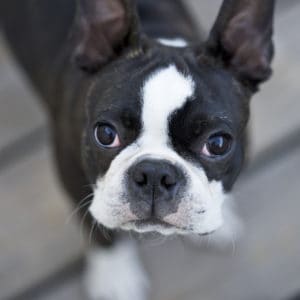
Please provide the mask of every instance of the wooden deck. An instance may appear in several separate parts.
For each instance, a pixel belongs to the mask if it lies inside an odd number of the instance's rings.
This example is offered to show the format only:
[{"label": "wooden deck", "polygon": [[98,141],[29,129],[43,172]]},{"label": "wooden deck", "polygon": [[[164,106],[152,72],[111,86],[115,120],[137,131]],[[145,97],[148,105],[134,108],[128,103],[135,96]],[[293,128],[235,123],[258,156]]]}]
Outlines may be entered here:
[{"label": "wooden deck", "polygon": [[[252,101],[251,143],[251,164],[236,186],[235,195],[237,206],[245,225],[245,232],[241,241],[218,250],[207,240],[203,240],[201,247],[196,247],[185,241],[174,239],[158,245],[154,242],[140,243],[140,251],[154,285],[152,300],[282,300],[300,290],[300,99],[299,81],[300,71],[300,43],[299,26],[300,2],[295,0],[279,1],[276,17],[276,57],[274,65],[274,77]],[[35,94],[10,55],[4,41],[0,40],[0,300],[70,300],[81,300],[86,299],[82,290],[81,281],[85,243],[82,238],[79,226],[74,219],[69,220],[72,210],[65,195],[56,179],[49,143],[46,117],[36,98]],[[204,28],[208,29],[217,11],[219,1],[197,0],[186,0],[192,11]]]}]

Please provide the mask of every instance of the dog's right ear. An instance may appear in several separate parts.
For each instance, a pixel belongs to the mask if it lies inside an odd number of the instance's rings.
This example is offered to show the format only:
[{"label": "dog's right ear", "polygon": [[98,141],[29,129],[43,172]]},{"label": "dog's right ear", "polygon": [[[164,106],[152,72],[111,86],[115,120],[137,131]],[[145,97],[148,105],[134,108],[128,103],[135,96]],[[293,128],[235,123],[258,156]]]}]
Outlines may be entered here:
[{"label": "dog's right ear", "polygon": [[139,27],[134,0],[77,0],[77,12],[74,30],[75,45],[74,60],[78,67],[82,70],[89,73],[95,73],[104,65],[110,61],[118,55],[120,50],[128,46],[134,46],[135,43],[138,44],[139,34]]}]

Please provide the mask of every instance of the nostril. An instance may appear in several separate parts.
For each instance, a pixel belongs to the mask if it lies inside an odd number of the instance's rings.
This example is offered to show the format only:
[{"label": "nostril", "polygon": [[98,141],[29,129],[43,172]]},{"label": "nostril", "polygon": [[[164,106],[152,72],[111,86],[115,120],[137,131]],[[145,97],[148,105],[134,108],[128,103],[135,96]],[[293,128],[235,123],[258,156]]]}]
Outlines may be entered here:
[{"label": "nostril", "polygon": [[185,178],[183,173],[180,168],[171,164],[168,162],[157,160],[143,160],[132,166],[128,171],[128,183],[134,192],[139,193],[144,193],[146,197],[162,198],[167,198],[174,197],[182,186],[184,186],[185,182]]},{"label": "nostril", "polygon": [[175,178],[171,177],[173,176],[166,175],[162,177],[161,181],[161,185],[167,189],[168,190],[172,189],[175,185],[176,187],[177,182],[176,182]]},{"label": "nostril", "polygon": [[146,174],[142,172],[136,172],[134,175],[134,180],[136,184],[140,186],[144,186],[147,185],[148,182]]}]

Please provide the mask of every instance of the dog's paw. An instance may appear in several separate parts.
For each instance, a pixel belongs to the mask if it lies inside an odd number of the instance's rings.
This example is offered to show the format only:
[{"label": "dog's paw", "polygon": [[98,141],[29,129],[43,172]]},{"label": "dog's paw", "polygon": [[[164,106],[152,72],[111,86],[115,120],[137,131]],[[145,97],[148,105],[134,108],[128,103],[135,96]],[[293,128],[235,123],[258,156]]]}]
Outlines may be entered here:
[{"label": "dog's paw", "polygon": [[85,279],[85,285],[87,293],[91,300],[146,300],[149,287],[149,282],[141,263],[134,243],[130,241],[123,241],[108,249],[95,249],[91,251],[87,259],[87,267]]}]

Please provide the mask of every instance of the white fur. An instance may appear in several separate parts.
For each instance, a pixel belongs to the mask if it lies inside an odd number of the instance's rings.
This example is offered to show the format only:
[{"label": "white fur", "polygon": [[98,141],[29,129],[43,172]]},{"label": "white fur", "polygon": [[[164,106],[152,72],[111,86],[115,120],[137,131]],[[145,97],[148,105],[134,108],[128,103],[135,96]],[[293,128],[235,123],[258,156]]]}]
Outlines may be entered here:
[{"label": "white fur", "polygon": [[211,242],[221,248],[229,245],[230,246],[235,243],[236,240],[240,239],[243,235],[244,228],[242,221],[239,216],[236,212],[236,209],[234,204],[233,199],[227,199],[226,204],[223,208],[223,213],[224,225],[217,231],[213,234],[211,238]]},{"label": "white fur", "polygon": [[[232,199],[228,198],[230,199],[226,199],[226,205],[223,205],[222,213],[224,221],[224,225],[217,231],[207,237],[207,240],[210,246],[215,246],[220,249],[234,248],[235,242],[241,238],[243,234],[243,224],[236,212],[235,206]],[[193,234],[188,236],[187,234],[186,239],[193,243],[194,245],[201,246],[203,245],[203,237],[198,235]]]},{"label": "white fur", "polygon": [[[191,162],[178,155],[169,145],[168,124],[168,119],[173,112],[182,107],[189,98],[191,102],[195,87],[193,79],[180,73],[175,66],[170,66],[153,73],[143,86],[141,92],[143,107],[142,115],[143,129],[140,138],[133,144],[124,149],[112,162],[110,167],[105,176],[99,179],[94,193],[95,195],[90,210],[96,220],[109,228],[115,228],[120,227],[126,230],[134,230],[142,232],[149,231],[156,231],[163,234],[184,233],[192,232],[200,234],[212,231],[222,226],[222,204],[225,198],[221,182],[209,181],[203,169],[196,166]],[[124,178],[128,169],[139,160],[150,158],[166,160],[182,169],[187,178],[187,192],[182,198],[177,212],[168,216],[163,220],[174,226],[171,228],[162,228],[161,226],[137,228],[134,222],[137,218],[130,210]]]},{"label": "white fur", "polygon": [[142,266],[135,246],[132,241],[121,241],[112,248],[107,249],[96,249],[92,250],[89,256],[85,281],[87,292],[91,300],[145,300],[146,298],[149,282]]},{"label": "white fur", "polygon": [[171,39],[159,38],[158,41],[163,45],[171,47],[182,48],[186,47],[188,45],[186,41],[184,39],[180,38]]},{"label": "white fur", "polygon": [[176,110],[182,107],[186,102],[188,98],[193,96],[194,90],[194,82],[191,77],[186,77],[179,73],[175,66],[171,66],[165,69],[160,70],[153,74],[145,83],[142,91],[143,107],[142,115],[143,125],[143,134],[139,143],[144,144],[144,146],[151,147],[166,145],[168,141],[168,117]]}]

